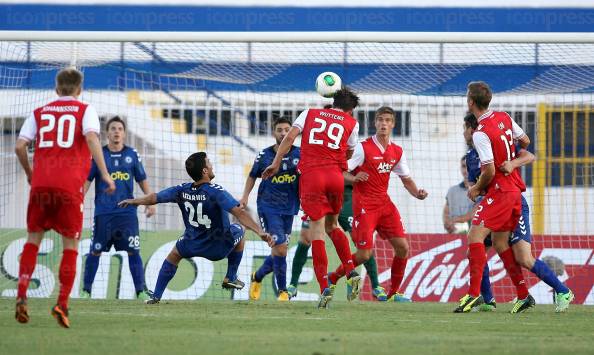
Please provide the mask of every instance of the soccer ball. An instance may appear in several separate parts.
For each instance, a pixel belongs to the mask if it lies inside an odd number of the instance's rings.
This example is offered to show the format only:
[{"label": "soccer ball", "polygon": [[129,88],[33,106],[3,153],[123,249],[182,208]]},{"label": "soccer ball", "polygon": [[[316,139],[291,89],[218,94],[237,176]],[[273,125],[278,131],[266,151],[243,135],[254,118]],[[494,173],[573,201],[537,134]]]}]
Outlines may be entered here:
[{"label": "soccer ball", "polygon": [[322,96],[327,98],[331,98],[336,92],[342,88],[342,81],[340,77],[336,73],[330,72],[324,72],[319,75],[316,80],[316,91]]}]

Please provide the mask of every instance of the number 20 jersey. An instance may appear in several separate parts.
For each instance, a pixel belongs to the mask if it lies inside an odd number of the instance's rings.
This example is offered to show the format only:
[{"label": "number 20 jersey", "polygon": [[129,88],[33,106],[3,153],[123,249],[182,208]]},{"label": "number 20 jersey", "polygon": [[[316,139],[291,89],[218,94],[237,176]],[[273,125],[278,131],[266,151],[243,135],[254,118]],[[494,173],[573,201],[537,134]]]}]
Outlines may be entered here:
[{"label": "number 20 jersey", "polygon": [[302,132],[301,143],[301,156],[298,169],[302,174],[307,171],[321,168],[325,169],[337,167],[343,170],[347,170],[346,157],[346,151],[355,147],[357,143],[359,126],[357,121],[349,114],[340,110],[334,109],[309,109],[302,112],[292,125],[299,128]]},{"label": "number 20 jersey", "polygon": [[72,97],[63,97],[36,109],[31,117],[24,123],[19,136],[29,140],[36,139],[33,166],[33,174],[31,184],[32,189],[42,187],[57,188],[75,194],[81,194],[83,185],[91,165],[91,155],[84,134],[91,130],[99,134],[99,121],[95,110],[88,105],[79,101]]}]

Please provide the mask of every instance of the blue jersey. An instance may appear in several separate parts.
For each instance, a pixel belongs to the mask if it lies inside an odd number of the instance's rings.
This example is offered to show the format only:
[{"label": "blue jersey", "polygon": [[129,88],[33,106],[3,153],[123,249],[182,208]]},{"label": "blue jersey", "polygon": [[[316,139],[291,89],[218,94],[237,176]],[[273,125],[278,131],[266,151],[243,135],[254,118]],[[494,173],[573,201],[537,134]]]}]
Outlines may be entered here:
[{"label": "blue jersey", "polygon": [[[261,181],[258,190],[257,205],[258,213],[270,213],[280,215],[297,215],[299,208],[298,183],[298,176],[297,167],[300,157],[300,148],[293,146],[287,155],[283,158],[281,166],[278,173],[270,179]],[[272,146],[262,150],[256,158],[249,174],[251,178],[259,178],[264,170],[272,163],[276,154]]]},{"label": "blue jersey", "polygon": [[130,147],[126,146],[119,152],[111,152],[106,145],[102,149],[107,169],[115,183],[116,189],[114,193],[110,195],[104,192],[108,185],[102,179],[98,168],[94,160],[87,180],[91,182],[95,179],[95,216],[107,214],[136,214],[137,206],[128,206],[125,208],[118,207],[118,203],[123,200],[133,198],[134,181],[139,182],[145,181],[147,177],[139,156],[136,150]]},{"label": "blue jersey", "polygon": [[474,184],[477,182],[479,177],[481,173],[481,165],[479,156],[477,150],[474,148],[470,148],[466,154],[466,163],[468,175],[468,181]]},{"label": "blue jersey", "polygon": [[234,207],[239,206],[239,202],[235,199],[219,185],[210,183],[206,183],[196,187],[193,183],[185,183],[160,191],[157,195],[157,203],[163,203],[172,202],[177,203],[182,213],[183,219],[185,226],[184,239],[210,241],[229,237],[232,233],[230,226],[229,213]]}]

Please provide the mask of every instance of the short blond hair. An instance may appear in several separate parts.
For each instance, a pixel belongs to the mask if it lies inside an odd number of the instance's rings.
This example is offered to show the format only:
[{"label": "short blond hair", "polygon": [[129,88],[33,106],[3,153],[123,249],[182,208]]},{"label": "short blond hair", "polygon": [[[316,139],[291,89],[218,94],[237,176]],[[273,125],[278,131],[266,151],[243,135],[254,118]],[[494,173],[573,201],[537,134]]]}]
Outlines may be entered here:
[{"label": "short blond hair", "polygon": [[56,92],[61,96],[72,96],[76,94],[81,87],[83,80],[83,75],[80,71],[75,68],[67,68],[59,71],[56,77]]}]

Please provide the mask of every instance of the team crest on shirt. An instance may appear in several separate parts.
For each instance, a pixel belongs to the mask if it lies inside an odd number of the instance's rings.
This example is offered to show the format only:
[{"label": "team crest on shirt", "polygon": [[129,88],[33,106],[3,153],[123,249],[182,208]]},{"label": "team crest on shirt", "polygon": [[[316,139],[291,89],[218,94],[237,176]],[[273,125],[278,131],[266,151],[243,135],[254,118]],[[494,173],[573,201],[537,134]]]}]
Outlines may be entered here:
[{"label": "team crest on shirt", "polygon": [[498,125],[499,129],[503,130],[505,127],[503,123],[501,122],[499,122]]},{"label": "team crest on shirt", "polygon": [[129,164],[132,163],[132,157],[128,156],[125,158],[125,162]]},{"label": "team crest on shirt", "polygon": [[293,164],[296,165],[298,165],[299,161],[299,158],[294,158],[293,160]]}]

